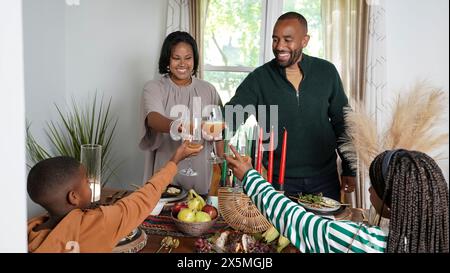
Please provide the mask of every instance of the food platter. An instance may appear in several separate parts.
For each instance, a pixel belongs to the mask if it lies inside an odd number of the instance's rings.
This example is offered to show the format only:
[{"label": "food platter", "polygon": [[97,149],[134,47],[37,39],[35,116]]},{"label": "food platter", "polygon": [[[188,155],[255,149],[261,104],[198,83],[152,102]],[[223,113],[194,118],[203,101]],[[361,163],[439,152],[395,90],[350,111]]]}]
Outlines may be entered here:
[{"label": "food platter", "polygon": [[186,197],[187,195],[187,191],[180,186],[170,184],[162,195],[160,201],[168,202],[172,202],[180,200]]},{"label": "food platter", "polygon": [[300,195],[298,199],[298,203],[304,207],[306,209],[313,212],[326,213],[330,213],[338,211],[341,207],[341,203],[333,199],[319,195],[314,195],[308,194],[306,195]]}]

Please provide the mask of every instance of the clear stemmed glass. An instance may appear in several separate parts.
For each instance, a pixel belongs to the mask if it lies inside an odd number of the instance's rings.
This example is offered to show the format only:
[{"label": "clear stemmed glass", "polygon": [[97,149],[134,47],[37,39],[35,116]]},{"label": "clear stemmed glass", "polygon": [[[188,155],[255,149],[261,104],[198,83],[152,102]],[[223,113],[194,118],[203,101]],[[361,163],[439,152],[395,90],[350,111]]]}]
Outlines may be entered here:
[{"label": "clear stemmed glass", "polygon": [[[181,136],[184,141],[188,140],[188,146],[191,148],[197,148],[201,146],[203,142],[201,132],[202,118],[193,118],[191,119],[184,119],[182,123],[182,131]],[[184,159],[188,161],[189,167],[185,169],[179,171],[180,174],[186,176],[196,176],[199,174],[192,167],[192,161],[191,157]]]},{"label": "clear stemmed glass", "polygon": [[223,159],[220,158],[217,153],[216,142],[222,140],[222,132],[225,127],[225,123],[224,122],[219,108],[212,108],[210,115],[206,119],[203,126],[203,133],[207,135],[209,139],[213,140],[213,150],[211,153],[211,157],[207,160],[214,164],[222,163]]}]

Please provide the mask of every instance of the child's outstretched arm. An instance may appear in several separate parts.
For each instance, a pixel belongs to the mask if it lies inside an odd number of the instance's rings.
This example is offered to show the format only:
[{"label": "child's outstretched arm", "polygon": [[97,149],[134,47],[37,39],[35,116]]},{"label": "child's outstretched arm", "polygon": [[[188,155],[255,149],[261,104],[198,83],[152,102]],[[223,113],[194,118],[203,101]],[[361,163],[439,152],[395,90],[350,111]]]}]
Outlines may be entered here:
[{"label": "child's outstretched arm", "polygon": [[198,154],[203,147],[195,149],[189,148],[187,143],[183,143],[177,150],[167,164],[150,178],[146,184],[140,189],[110,206],[100,207],[104,214],[105,222],[105,231],[109,231],[109,235],[105,234],[110,240],[114,247],[117,242],[124,237],[141,224],[150,213],[156,205],[165,189],[173,179],[177,172],[177,164],[185,158],[189,156]]},{"label": "child's outstretched arm", "polygon": [[306,211],[303,207],[289,199],[275,190],[272,185],[265,180],[260,174],[253,169],[250,163],[243,161],[232,145],[231,149],[235,154],[235,158],[227,156],[228,163],[233,172],[243,183],[244,190],[261,212],[275,227],[284,236],[289,239],[291,243],[303,253],[318,252],[322,253],[337,252],[384,252],[386,245],[387,236],[379,227],[368,227],[347,221],[345,222],[329,220]]}]

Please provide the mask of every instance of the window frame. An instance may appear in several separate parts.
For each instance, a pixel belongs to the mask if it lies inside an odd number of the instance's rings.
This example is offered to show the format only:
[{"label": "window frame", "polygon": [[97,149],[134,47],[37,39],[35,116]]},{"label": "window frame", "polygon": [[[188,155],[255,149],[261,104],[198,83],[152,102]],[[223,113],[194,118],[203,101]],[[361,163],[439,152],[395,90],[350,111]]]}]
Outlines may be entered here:
[{"label": "window frame", "polygon": [[284,0],[264,0],[265,4],[263,6],[263,12],[265,15],[263,19],[264,27],[260,28],[264,29],[264,33],[261,34],[263,38],[263,52],[262,57],[263,59],[260,65],[270,61],[273,59],[272,46],[272,38],[273,28],[278,18],[282,15],[284,4]]}]

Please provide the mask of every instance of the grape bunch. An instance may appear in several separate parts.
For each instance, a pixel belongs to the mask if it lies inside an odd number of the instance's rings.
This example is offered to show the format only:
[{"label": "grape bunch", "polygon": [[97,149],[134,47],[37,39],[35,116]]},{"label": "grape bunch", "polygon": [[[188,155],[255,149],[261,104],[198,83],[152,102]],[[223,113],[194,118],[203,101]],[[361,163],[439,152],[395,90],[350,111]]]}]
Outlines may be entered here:
[{"label": "grape bunch", "polygon": [[271,247],[268,245],[259,241],[254,242],[256,243],[250,243],[248,247],[248,252],[251,253],[270,253],[271,251]]},{"label": "grape bunch", "polygon": [[206,239],[202,238],[198,238],[195,242],[195,246],[198,253],[210,253],[211,251],[211,243]]}]

